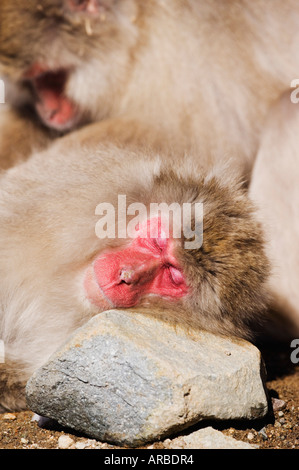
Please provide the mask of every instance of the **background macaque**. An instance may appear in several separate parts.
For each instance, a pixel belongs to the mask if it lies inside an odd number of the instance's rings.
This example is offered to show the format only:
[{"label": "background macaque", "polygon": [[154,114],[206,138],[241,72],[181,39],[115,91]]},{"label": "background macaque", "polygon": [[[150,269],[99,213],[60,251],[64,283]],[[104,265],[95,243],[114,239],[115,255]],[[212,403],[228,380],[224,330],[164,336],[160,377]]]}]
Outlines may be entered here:
[{"label": "background macaque", "polygon": [[[254,1],[176,0],[0,0],[0,74],[6,83],[7,105],[0,107],[0,167],[5,170],[31,157],[27,164],[10,169],[1,179],[1,273],[3,280],[1,298],[4,329],[1,333],[10,346],[11,373],[3,372],[2,381],[13,391],[71,330],[99,309],[103,299],[94,298],[94,285],[89,284],[89,295],[95,302],[92,308],[82,289],[83,271],[106,246],[94,236],[95,206],[101,201],[112,202],[121,191],[133,200],[150,201],[151,197],[182,202],[204,197],[214,202],[208,210],[211,222],[205,229],[203,250],[178,252],[176,259],[192,292],[170,301],[184,311],[193,312],[198,326],[245,337],[254,323],[253,311],[263,311],[264,297],[260,291],[266,281],[267,264],[263,255],[259,230],[253,221],[235,175],[240,175],[260,209],[259,214],[267,234],[267,252],[273,269],[268,284],[272,306],[291,321],[291,335],[299,333],[298,270],[297,174],[298,148],[296,139],[299,110],[289,101],[290,85],[299,71],[299,9],[297,0]],[[224,185],[202,181],[200,174],[211,174],[214,163],[219,169],[228,159],[231,176]],[[166,163],[162,178],[155,178],[158,153]],[[5,397],[1,406],[21,406],[22,401]],[[144,290],[138,305],[149,298],[163,304],[163,296],[148,297]],[[44,326],[43,334],[37,336],[34,324]],[[132,266],[124,275],[137,280]],[[231,243],[235,236],[243,237],[244,243]],[[32,157],[32,153],[49,146],[49,150]],[[125,244],[126,240],[116,240],[118,251]],[[154,278],[146,280],[145,285],[151,289]],[[190,188],[201,188],[195,197]],[[155,274],[155,268],[148,266],[147,271]],[[135,298],[131,291],[125,298]]]},{"label": "background macaque", "polygon": [[[240,184],[215,170],[205,175],[198,163],[190,161],[166,164],[161,157],[151,153],[137,153],[115,146],[82,144],[89,128],[75,136],[65,137],[43,153],[36,154],[29,161],[7,171],[1,180],[0,197],[0,299],[1,307],[0,336],[5,342],[6,362],[0,368],[0,404],[3,409],[17,409],[25,406],[23,392],[25,382],[36,368],[43,364],[76,327],[80,326],[93,315],[109,308],[138,307],[159,309],[168,321],[173,321],[210,330],[219,333],[251,338],[253,325],[260,322],[267,299],[266,281],[268,274],[268,264],[264,252],[262,230],[255,220],[252,206]],[[186,250],[183,226],[179,238],[173,237],[170,225],[170,234],[166,237],[164,213],[137,223],[135,238],[97,238],[95,229],[100,217],[95,212],[99,204],[109,202],[117,209],[118,195],[126,195],[127,204],[142,203],[148,209],[151,203],[191,203],[193,210],[196,203],[204,203],[203,245]],[[118,211],[111,221],[123,225],[123,215]],[[149,223],[158,224],[155,237],[148,231]],[[192,210],[192,227],[197,221],[193,218],[196,211]],[[129,224],[133,217],[126,216]]]},{"label": "background macaque", "polygon": [[[121,139],[154,143],[155,147],[171,148],[187,152],[191,149],[220,158],[224,155],[236,159],[236,163],[248,177],[258,148],[260,136],[270,106],[284,91],[289,90],[291,81],[297,77],[299,61],[298,41],[299,8],[296,0],[225,1],[209,0],[153,0],[146,2],[137,0],[2,0],[0,7],[0,73],[9,85],[8,98],[16,106],[32,105],[45,125],[62,133],[87,122],[117,118],[117,132],[112,124],[105,130]],[[139,126],[147,130],[144,136],[140,135]],[[132,129],[127,120],[136,121]]]}]

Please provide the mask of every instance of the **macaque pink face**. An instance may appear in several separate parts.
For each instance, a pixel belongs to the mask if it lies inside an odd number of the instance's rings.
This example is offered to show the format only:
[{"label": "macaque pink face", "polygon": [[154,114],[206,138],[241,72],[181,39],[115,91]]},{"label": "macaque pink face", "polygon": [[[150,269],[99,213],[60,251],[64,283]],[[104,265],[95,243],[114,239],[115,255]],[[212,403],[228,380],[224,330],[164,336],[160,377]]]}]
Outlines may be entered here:
[{"label": "macaque pink face", "polygon": [[[148,219],[136,233],[136,237],[132,240],[130,244],[121,250],[102,253],[87,271],[84,284],[86,293],[89,300],[103,310],[108,308],[115,307],[123,308],[136,306],[141,299],[150,295],[176,300],[186,295],[188,290],[183,272],[174,255],[175,241],[171,238],[165,238],[160,219]],[[159,232],[157,237],[151,237],[151,229],[156,225]]]}]

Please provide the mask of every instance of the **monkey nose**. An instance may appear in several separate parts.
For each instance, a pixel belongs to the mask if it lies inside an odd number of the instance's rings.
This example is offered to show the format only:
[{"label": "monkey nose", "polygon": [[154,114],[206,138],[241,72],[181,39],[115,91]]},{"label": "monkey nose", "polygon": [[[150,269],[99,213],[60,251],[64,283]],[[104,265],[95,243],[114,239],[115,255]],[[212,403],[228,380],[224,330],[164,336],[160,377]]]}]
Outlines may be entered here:
[{"label": "monkey nose", "polygon": [[127,268],[123,268],[120,272],[119,280],[127,284],[132,284],[134,281],[134,276],[135,272],[133,269]]},{"label": "monkey nose", "polygon": [[154,278],[158,269],[161,267],[161,259],[150,259],[143,263],[133,266],[125,266],[120,269],[119,274],[119,283],[124,283],[128,285],[135,284],[142,284],[146,283]]}]

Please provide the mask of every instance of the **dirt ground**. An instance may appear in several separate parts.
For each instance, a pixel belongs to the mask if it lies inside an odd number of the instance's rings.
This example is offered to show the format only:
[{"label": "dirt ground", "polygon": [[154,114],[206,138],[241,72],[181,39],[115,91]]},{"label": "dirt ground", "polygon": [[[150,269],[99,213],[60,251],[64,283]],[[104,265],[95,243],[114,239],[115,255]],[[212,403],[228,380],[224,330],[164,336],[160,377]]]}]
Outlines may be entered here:
[{"label": "dirt ground", "polygon": [[[267,370],[267,379],[266,384],[271,402],[274,408],[263,422],[243,422],[207,423],[225,434],[239,440],[251,443],[261,449],[299,449],[299,365],[293,365],[290,359],[290,347],[279,348],[275,347],[262,352]],[[32,421],[33,413],[28,411],[25,412],[11,413],[0,415],[0,449],[59,449],[63,448],[78,449],[114,449],[114,446],[81,436],[67,430],[43,429],[39,427],[36,422]],[[151,448],[163,449],[163,442],[151,443]]]}]

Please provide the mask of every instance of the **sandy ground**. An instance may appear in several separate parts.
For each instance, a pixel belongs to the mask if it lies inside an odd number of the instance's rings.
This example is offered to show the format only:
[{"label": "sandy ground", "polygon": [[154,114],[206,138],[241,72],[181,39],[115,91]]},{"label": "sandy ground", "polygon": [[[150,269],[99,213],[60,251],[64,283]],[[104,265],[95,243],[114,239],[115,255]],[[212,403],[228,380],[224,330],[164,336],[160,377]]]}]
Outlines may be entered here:
[{"label": "sandy ground", "polygon": [[[261,449],[299,449],[299,365],[293,365],[290,360],[290,348],[289,346],[282,348],[271,348],[263,352],[268,374],[266,385],[275,408],[263,422],[251,422],[207,423],[204,425],[211,425],[225,434],[240,440],[256,445]],[[42,429],[32,420],[33,412],[27,411],[0,415],[0,449],[58,449],[67,447],[72,449],[114,449],[114,446],[81,436],[67,430]],[[160,449],[164,447],[162,442],[152,443],[150,447]]]}]

